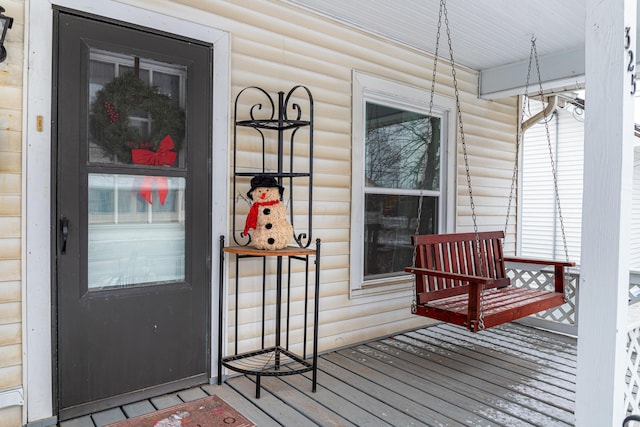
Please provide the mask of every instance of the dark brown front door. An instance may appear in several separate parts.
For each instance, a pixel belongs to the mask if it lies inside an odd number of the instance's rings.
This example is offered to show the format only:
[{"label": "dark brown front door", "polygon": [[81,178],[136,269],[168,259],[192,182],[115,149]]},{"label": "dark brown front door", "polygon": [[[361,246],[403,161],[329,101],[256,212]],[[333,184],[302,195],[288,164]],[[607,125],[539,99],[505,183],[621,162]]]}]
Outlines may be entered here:
[{"label": "dark brown front door", "polygon": [[212,48],[192,41],[56,10],[54,121],[55,173],[56,325],[57,402],[60,420],[203,382],[210,377],[210,211],[211,80]]}]

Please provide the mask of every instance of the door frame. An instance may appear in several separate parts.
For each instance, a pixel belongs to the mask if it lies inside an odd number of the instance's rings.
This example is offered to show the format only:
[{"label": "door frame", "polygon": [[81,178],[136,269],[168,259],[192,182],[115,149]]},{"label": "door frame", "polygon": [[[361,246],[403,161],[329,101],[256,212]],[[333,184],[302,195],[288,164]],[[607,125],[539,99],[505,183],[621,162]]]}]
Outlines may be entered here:
[{"label": "door frame", "polygon": [[[55,380],[53,346],[53,338],[55,293],[53,293],[54,270],[52,241],[55,225],[51,222],[54,205],[52,186],[52,122],[53,10],[54,5],[169,33],[179,32],[180,36],[196,39],[213,45],[212,124],[211,152],[212,156],[211,190],[215,195],[211,216],[212,243],[218,242],[216,236],[227,234],[229,181],[228,176],[230,81],[230,36],[228,32],[217,29],[225,25],[219,16],[184,6],[158,2],[153,11],[117,0],[49,0],[29,2],[25,66],[26,89],[24,93],[23,142],[23,219],[22,231],[24,238],[22,258],[23,296],[23,381],[25,392],[25,423],[54,418]],[[211,312],[211,375],[217,372],[217,346],[218,316]],[[219,262],[211,260],[211,287],[215,290],[219,274]],[[218,307],[218,293],[211,292],[210,308]],[[218,252],[212,247],[213,254]]]}]

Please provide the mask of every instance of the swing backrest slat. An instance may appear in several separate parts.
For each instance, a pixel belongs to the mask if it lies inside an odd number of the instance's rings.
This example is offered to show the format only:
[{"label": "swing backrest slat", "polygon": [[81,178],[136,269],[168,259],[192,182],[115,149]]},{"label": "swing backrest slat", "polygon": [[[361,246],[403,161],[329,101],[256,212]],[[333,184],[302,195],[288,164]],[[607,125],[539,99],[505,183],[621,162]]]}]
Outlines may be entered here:
[{"label": "swing backrest slat", "polygon": [[[415,267],[424,268],[450,273],[487,277],[495,279],[495,287],[504,287],[509,285],[510,281],[506,274],[503,252],[502,241],[505,234],[501,231],[473,233],[465,233],[430,235],[417,235],[412,237],[416,252]],[[419,304],[430,300],[439,299],[457,295],[467,292],[467,282],[462,280],[424,275],[416,275],[416,288]]]}]

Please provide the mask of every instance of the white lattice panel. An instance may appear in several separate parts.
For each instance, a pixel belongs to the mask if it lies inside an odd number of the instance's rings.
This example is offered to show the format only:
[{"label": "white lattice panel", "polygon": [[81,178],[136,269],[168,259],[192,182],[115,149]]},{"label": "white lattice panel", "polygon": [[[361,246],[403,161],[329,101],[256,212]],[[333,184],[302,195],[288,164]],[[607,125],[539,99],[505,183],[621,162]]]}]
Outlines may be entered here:
[{"label": "white lattice panel", "polygon": [[640,398],[638,394],[638,390],[640,386],[640,380],[639,369],[640,359],[638,356],[640,352],[640,326],[627,331],[627,363],[625,379],[626,386],[624,394],[624,406],[628,414],[633,413],[640,413]]},{"label": "white lattice panel", "polygon": [[[578,279],[578,274],[566,274],[565,281],[565,289],[566,303],[560,306],[538,313],[532,316],[551,322],[571,325],[576,325],[576,294]],[[519,266],[507,268],[507,274],[511,278],[513,286],[540,290],[553,291],[553,272],[546,270],[534,270]]]}]

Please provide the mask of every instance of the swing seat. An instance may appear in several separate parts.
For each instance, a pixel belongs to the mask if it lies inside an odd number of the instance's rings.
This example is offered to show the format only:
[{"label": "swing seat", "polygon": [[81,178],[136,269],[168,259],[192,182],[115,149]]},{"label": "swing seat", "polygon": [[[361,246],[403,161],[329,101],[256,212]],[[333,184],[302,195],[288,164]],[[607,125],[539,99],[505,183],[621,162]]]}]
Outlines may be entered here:
[{"label": "swing seat", "polygon": [[[415,314],[466,327],[471,331],[475,332],[525,317],[547,309],[559,306],[565,303],[565,267],[575,266],[574,262],[562,262],[543,260],[535,260],[503,256],[502,241],[505,233],[501,231],[478,232],[479,251],[477,247],[476,233],[465,233],[430,235],[418,235],[411,237],[416,250],[415,267],[407,267],[404,271],[415,274],[416,290],[416,299]],[[552,266],[554,273],[554,291],[547,291],[512,287],[505,270],[506,261]]]}]

